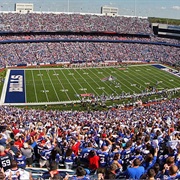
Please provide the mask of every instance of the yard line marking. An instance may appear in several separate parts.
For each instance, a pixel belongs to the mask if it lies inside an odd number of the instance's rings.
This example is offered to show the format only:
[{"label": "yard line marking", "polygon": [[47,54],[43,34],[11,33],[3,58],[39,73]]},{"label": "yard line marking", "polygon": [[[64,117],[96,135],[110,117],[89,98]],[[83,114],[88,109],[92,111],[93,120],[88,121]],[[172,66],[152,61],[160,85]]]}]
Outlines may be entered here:
[{"label": "yard line marking", "polygon": [[[72,88],[74,90],[75,94],[78,94],[75,88],[74,88],[69,80],[64,73],[62,69],[61,71],[62,73]],[[80,97],[79,98],[81,101]],[[69,99],[70,101],[70,98]]]},{"label": "yard line marking", "polygon": [[[123,85],[132,92],[133,92],[130,88],[120,81],[119,82],[118,78],[116,78],[118,82],[122,84]],[[121,77],[123,76],[118,75],[118,72],[117,75],[118,76],[125,80],[126,82],[125,78]],[[107,72],[110,76],[111,74],[107,71],[106,69],[106,74]],[[118,95],[120,94],[115,93]],[[118,70],[116,69],[115,69],[116,71]]]},{"label": "yard line marking", "polygon": [[79,90],[83,91],[87,91],[87,88],[80,88]]},{"label": "yard line marking", "polygon": [[68,92],[68,89],[61,89],[60,91],[64,92]]},{"label": "yard line marking", "polygon": [[[169,78],[172,78],[169,73],[170,72],[168,72],[164,74],[163,71],[159,71],[159,74],[158,75],[163,78],[160,79],[164,79],[162,80],[168,84],[172,85],[174,88],[174,84],[177,84],[179,86],[180,83],[179,83],[175,81],[174,80],[172,84],[170,80],[170,82],[168,82]],[[158,73],[153,73],[156,74]],[[162,75],[162,73],[163,73],[163,74]],[[172,74],[171,73],[171,75],[172,75]]]},{"label": "yard line marking", "polygon": [[[45,90],[45,94],[48,102],[49,102],[49,99],[47,94],[46,91],[43,79],[42,80],[42,76],[39,77],[41,77],[41,81],[44,89]],[[40,73],[40,70],[39,71]]]},{"label": "yard line marking", "polygon": [[[64,90],[65,90],[65,89],[60,79],[59,80],[59,76],[56,76],[63,89]],[[66,95],[70,102],[70,100],[71,100],[67,92],[68,91],[63,91],[61,92],[65,92]],[[56,72],[53,68],[54,73],[56,73]]]},{"label": "yard line marking", "polygon": [[[138,81],[136,81],[134,78],[133,81],[137,82],[137,83],[138,85],[141,80],[142,84],[140,84],[140,88],[142,86],[144,88],[146,88],[146,86],[144,86],[144,81],[142,80],[143,78],[147,80],[150,80],[146,78],[143,77],[145,76],[141,76],[141,78],[139,78],[139,75],[142,74],[142,70],[136,71],[139,73],[137,73],[134,71],[130,73],[136,77],[137,80],[138,78]],[[141,91],[143,90],[141,89],[137,88]],[[148,83],[150,84],[149,81]],[[138,70],[137,68],[136,70]],[[147,72],[146,71],[146,73],[147,73]],[[131,79],[132,79],[132,78],[131,77]]]},{"label": "yard line marking", "polygon": [[35,94],[36,102],[38,102],[38,100],[36,88],[34,77],[33,70],[31,70],[32,77],[34,89],[35,90]]},{"label": "yard line marking", "polygon": [[41,90],[41,92],[46,93],[44,92],[49,92],[49,90]]},{"label": "yard line marking", "polygon": [[[87,88],[83,88],[79,81],[75,78],[75,76],[73,76],[74,80],[78,83],[81,88],[80,89],[81,91],[85,91],[86,94],[87,92]],[[70,71],[69,68],[68,71]],[[74,75],[74,73],[72,74]],[[69,72],[69,74],[70,74],[70,73]]]},{"label": "yard line marking", "polygon": [[[158,72],[160,73],[156,73],[156,71],[152,72],[154,73],[150,72],[145,72],[148,74],[151,76],[152,76],[156,79],[161,81],[163,79],[164,82],[166,82],[166,84],[169,84],[173,86],[174,88],[174,84],[173,84],[169,82],[168,83],[169,76],[164,74],[162,75],[161,76],[161,71]],[[160,84],[160,88],[163,88],[165,87],[162,87]],[[153,83],[156,83],[152,81],[150,81]],[[150,79],[144,78],[148,80]],[[176,84],[178,84],[177,82]]]},{"label": "yard line marking", "polygon": [[[134,71],[130,73],[134,74],[135,77],[136,75],[136,77],[139,81],[143,82],[142,84],[142,85],[144,88],[148,88],[147,87],[143,85],[143,84],[148,85],[150,85],[150,83],[151,82],[152,83],[154,84],[154,82],[152,80],[148,79],[145,77],[144,77],[142,73],[144,72],[140,71],[137,73]],[[148,81],[150,81],[150,82],[149,82],[145,83],[143,83],[145,82],[141,79],[144,79]],[[139,74],[140,76],[142,78],[139,78]],[[146,73],[148,73],[147,71]],[[150,73],[151,73],[151,72],[150,71]],[[137,82],[137,81],[136,80],[136,82]]]},{"label": "yard line marking", "polygon": [[[172,83],[168,81],[169,79],[169,74],[167,74],[167,75],[163,73],[163,75],[160,70],[159,73],[156,73],[156,71],[152,73],[148,72],[145,72],[151,75],[149,76],[153,76],[155,79],[159,80],[158,79],[162,80],[163,78],[163,81],[167,83],[168,84],[169,84],[174,87],[174,83],[175,84],[179,85],[179,83],[174,82]],[[160,86],[160,87],[164,88],[161,86]]]},{"label": "yard line marking", "polygon": [[[105,85],[107,87],[112,90],[112,92],[116,93],[118,95],[116,91],[107,84],[106,82],[102,81]],[[99,77],[93,72],[92,72],[91,68],[90,70],[99,80]],[[104,93],[105,91],[108,96],[109,96],[109,92],[108,94],[104,89]],[[105,79],[105,74],[104,77]],[[98,86],[100,87],[99,84]],[[104,74],[103,72],[102,74]],[[97,72],[97,69],[96,70]],[[103,70],[103,69],[102,68],[102,70]]]},{"label": "yard line marking", "polygon": [[[99,95],[96,90],[86,80],[76,69],[75,70],[79,75],[89,86],[92,89],[96,95]],[[87,74],[89,78],[90,77],[92,79],[89,75],[89,73]],[[84,71],[84,70],[83,70]],[[84,73],[84,72],[83,73]]]},{"label": "yard line marking", "polygon": [[59,97],[53,83],[51,78],[49,74],[49,71],[46,70],[46,72],[49,78],[55,93],[58,100],[59,101],[60,101]]},{"label": "yard line marking", "polygon": [[[129,76],[125,74],[123,75],[127,76],[130,80],[131,78],[132,82],[136,82],[130,85],[134,87],[137,89],[139,89],[137,90],[141,92],[143,90],[141,89],[140,89],[138,85],[139,83],[139,82]],[[140,79],[137,77],[136,77],[136,78]],[[142,81],[141,79],[140,81]],[[132,72],[131,73],[132,75]],[[119,77],[119,74],[118,75]],[[136,84],[136,85],[135,86],[135,84]],[[133,89],[133,91],[134,91],[134,90]],[[134,92],[133,93],[134,95]]]}]

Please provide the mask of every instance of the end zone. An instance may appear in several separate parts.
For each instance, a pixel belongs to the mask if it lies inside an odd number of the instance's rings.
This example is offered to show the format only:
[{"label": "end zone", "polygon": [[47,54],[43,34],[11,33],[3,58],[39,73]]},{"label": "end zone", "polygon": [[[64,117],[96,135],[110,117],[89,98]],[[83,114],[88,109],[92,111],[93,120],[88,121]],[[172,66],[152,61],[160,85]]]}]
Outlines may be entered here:
[{"label": "end zone", "polygon": [[5,80],[1,97],[1,104],[8,103],[25,103],[26,100],[25,95],[25,86],[24,79],[25,81],[24,74],[24,70],[8,70]]}]

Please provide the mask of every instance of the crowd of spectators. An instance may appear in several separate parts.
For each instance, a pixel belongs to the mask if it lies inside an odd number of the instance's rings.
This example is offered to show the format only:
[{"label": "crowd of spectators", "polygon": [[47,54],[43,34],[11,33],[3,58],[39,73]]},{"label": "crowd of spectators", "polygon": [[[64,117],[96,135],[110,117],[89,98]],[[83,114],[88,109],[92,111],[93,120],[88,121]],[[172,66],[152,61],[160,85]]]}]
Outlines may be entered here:
[{"label": "crowd of spectators", "polygon": [[104,111],[67,111],[51,110],[47,111],[5,106],[0,107],[1,128],[0,139],[0,158],[1,176],[6,176],[6,178],[13,176],[21,176],[31,178],[31,174],[26,172],[26,166],[46,167],[50,172],[42,177],[56,177],[59,173],[57,170],[59,164],[63,164],[67,168],[71,169],[76,168],[76,176],[70,177],[66,176],[65,179],[112,179],[119,178],[140,179],[140,177],[144,179],[179,179],[180,175],[179,169],[180,167],[180,99],[174,99],[164,102],[160,102],[146,106],[133,107],[132,109],[115,108]]},{"label": "crowd of spectators", "polygon": [[[174,99],[165,102],[161,102],[144,106],[133,107],[132,109],[115,108],[104,111],[64,111],[52,110],[48,111],[4,106],[0,106],[0,179],[32,179],[32,175],[26,171],[26,167],[44,167],[48,169],[48,173],[44,174],[42,178],[63,179],[68,179],[72,180],[79,179],[87,180],[92,179],[97,179],[101,180],[106,179],[124,178],[135,179],[180,179],[180,99]],[[180,52],[178,47],[159,45],[132,43],[76,42],[41,42],[37,43],[20,43],[0,44],[0,67],[11,66],[23,63],[34,64],[52,62],[70,62],[78,60],[88,62],[121,61],[153,61],[174,63],[179,62]],[[22,40],[63,39],[128,40],[153,41],[166,42],[174,44],[179,44],[179,40],[167,40],[154,37],[148,21],[149,20],[136,17],[115,17],[91,15],[71,14],[47,14],[43,13],[39,14],[33,13],[24,14],[12,13],[0,13],[0,31],[10,32],[51,31],[104,31],[124,33],[143,34],[148,34],[152,35],[150,38],[136,38],[113,36],[83,36],[69,35],[71,36],[59,35],[1,36],[0,40]],[[76,169],[76,175],[72,177],[66,176],[62,178],[57,169],[62,164],[67,169]]]},{"label": "crowd of spectators", "polygon": [[45,63],[52,62],[54,63],[59,62],[70,62],[77,61],[94,62],[117,61],[134,61],[141,62],[150,61],[175,63],[179,61],[180,53],[179,48],[170,46],[133,43],[118,43],[96,42],[61,42],[57,43],[53,42],[43,42],[39,43],[18,43],[4,44],[0,44],[0,55],[1,53],[0,62],[1,67],[9,66],[13,66],[24,63],[31,64]]},{"label": "crowd of spectators", "polygon": [[[71,40],[92,40],[101,41],[105,40],[109,41],[116,40],[124,40],[131,41],[168,43],[178,45],[180,40],[166,39],[160,38],[153,35],[148,19],[144,18],[119,16],[113,17],[108,16],[73,14],[68,14],[60,13],[62,14],[42,13],[29,13],[25,14],[17,13],[0,13],[0,31],[5,32],[29,32],[33,31],[40,32],[64,31],[85,32],[97,31],[114,32],[129,34],[149,34],[150,36],[145,38],[135,37],[113,36],[71,35],[0,35],[0,41],[11,40],[9,41],[18,40],[52,40],[56,39]],[[20,64],[28,64],[33,65],[41,63],[71,62],[80,61],[93,62],[116,61],[120,62],[123,61],[158,61],[163,63],[174,64],[179,61],[179,51],[178,47],[135,43],[123,43],[81,42],[61,42],[57,43],[43,42],[37,43],[18,43],[0,44],[0,67],[13,66]]]},{"label": "crowd of spectators", "polygon": [[17,13],[0,13],[0,25],[1,23],[0,31],[10,32],[17,32],[44,31],[48,32],[53,31],[73,31],[77,32],[82,31],[104,31],[124,33],[141,34],[153,34],[151,29],[150,24],[147,18],[130,17],[118,16],[114,17],[108,16],[92,15],[88,14],[84,15],[80,14],[68,14],[60,13],[62,14],[42,13],[29,13],[25,14]]},{"label": "crowd of spectators", "polygon": [[105,34],[103,35],[65,35],[15,35],[1,35],[0,37],[0,41],[7,41],[26,40],[24,41],[33,40],[56,40],[60,39],[65,40],[101,40],[118,41],[135,41],[152,42],[160,42],[176,45],[180,44],[180,40],[176,39],[172,39],[159,37],[155,36],[143,37],[130,36],[126,35],[127,36],[117,35],[109,35]]}]

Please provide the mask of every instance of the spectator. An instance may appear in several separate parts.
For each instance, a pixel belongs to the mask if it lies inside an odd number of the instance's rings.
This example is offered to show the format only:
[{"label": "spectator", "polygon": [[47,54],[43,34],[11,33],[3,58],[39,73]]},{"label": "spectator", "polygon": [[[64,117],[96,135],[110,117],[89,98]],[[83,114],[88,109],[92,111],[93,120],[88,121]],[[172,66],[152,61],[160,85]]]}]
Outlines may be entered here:
[{"label": "spectator", "polygon": [[133,160],[132,165],[130,168],[129,166],[125,172],[126,178],[133,179],[140,179],[140,178],[145,172],[145,170],[143,166],[139,166],[141,165],[141,161],[137,158],[138,159]]},{"label": "spectator", "polygon": [[76,170],[76,176],[73,176],[69,179],[72,180],[90,180],[89,176],[86,174],[86,171],[83,167],[79,166],[78,166]]},{"label": "spectator", "polygon": [[29,172],[24,170],[25,169],[18,168],[17,163],[15,160],[12,160],[11,168],[6,170],[5,173],[5,177],[8,179],[21,179],[19,180],[27,179],[32,180],[32,176]]},{"label": "spectator", "polygon": [[32,167],[33,159],[33,150],[31,146],[29,146],[29,144],[25,142],[23,145],[24,146],[20,149],[22,153],[22,156],[23,154],[26,158],[26,164],[28,167]]},{"label": "spectator", "polygon": [[109,168],[107,168],[105,175],[105,179],[116,179],[117,175],[116,176],[116,171],[118,168],[116,164],[111,164]]},{"label": "spectator", "polygon": [[49,168],[49,172],[43,174],[42,177],[43,179],[47,179],[51,178],[53,180],[59,180],[63,179],[60,175],[59,171],[58,170],[58,164],[54,161],[52,161]]},{"label": "spectator", "polygon": [[68,148],[66,152],[65,153],[65,157],[64,162],[66,170],[67,169],[72,169],[74,164],[75,164],[75,159],[76,157],[74,153],[71,148]]},{"label": "spectator", "polygon": [[166,179],[171,180],[180,179],[180,173],[178,171],[178,167],[175,165],[171,165],[173,166],[170,166],[169,170],[169,174],[168,175],[164,175],[163,178]]},{"label": "spectator", "polygon": [[10,167],[11,169],[11,164],[12,156],[6,153],[5,154],[5,150],[4,146],[0,145],[0,168],[1,168],[5,171],[9,169]]},{"label": "spectator", "polygon": [[156,148],[154,152],[154,156],[150,153],[146,155],[144,162],[143,161],[142,165],[145,169],[146,173],[150,168],[152,168],[156,162],[157,158],[158,149]]},{"label": "spectator", "polygon": [[150,180],[155,180],[155,170],[153,169],[149,169],[147,175],[147,179]]},{"label": "spectator", "polygon": [[99,165],[100,157],[97,155],[95,150],[91,150],[89,153],[88,158],[89,164],[89,168],[92,173],[94,173],[99,167]]},{"label": "spectator", "polygon": [[26,167],[26,156],[22,155],[21,151],[18,151],[14,157],[14,160],[16,160],[18,167],[19,168],[25,169]]}]

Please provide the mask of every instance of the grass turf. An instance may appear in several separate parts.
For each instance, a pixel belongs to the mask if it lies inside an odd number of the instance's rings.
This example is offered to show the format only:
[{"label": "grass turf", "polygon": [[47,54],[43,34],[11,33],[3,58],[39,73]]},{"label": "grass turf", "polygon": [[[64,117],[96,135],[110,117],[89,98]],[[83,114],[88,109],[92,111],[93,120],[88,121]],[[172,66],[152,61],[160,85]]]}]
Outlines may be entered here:
[{"label": "grass turf", "polygon": [[[149,86],[155,87],[160,90],[164,89],[168,89],[175,88],[180,86],[180,78],[169,73],[154,67],[150,65],[144,66],[130,66],[124,69],[119,67],[99,68],[75,69],[52,68],[42,69],[25,69],[26,97],[26,102],[53,102],[66,101],[81,100],[80,95],[89,93],[98,96],[104,95],[108,96],[112,95],[117,96],[123,93],[141,93],[146,90]],[[113,77],[112,81],[105,80],[107,78]]]}]

